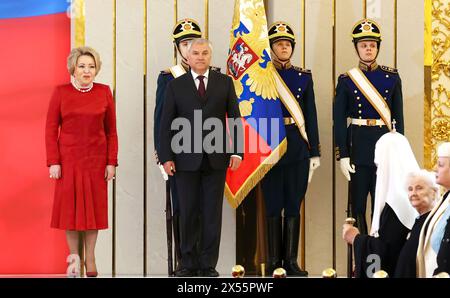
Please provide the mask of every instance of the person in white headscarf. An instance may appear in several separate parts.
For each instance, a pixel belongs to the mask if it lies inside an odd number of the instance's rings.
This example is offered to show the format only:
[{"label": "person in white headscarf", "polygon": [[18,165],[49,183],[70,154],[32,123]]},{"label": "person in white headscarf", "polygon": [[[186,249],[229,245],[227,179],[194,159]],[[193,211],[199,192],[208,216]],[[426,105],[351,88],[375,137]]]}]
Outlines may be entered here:
[{"label": "person in white headscarf", "polygon": [[[374,210],[370,235],[364,235],[356,228],[345,223],[343,231],[343,237],[346,242],[353,245],[355,257],[355,277],[372,277],[373,273],[379,270],[387,271],[388,275],[393,276],[399,254],[414,223],[418,213],[411,205],[408,198],[408,194],[404,187],[408,173],[420,169],[407,139],[402,134],[391,132],[383,135],[376,143],[374,161],[377,166],[377,174]],[[371,258],[376,255],[379,259]]]},{"label": "person in white headscarf", "polygon": [[450,142],[445,142],[440,145],[437,152],[438,160],[436,174],[436,182],[444,188],[446,192],[440,201],[433,209],[422,227],[417,254],[417,277],[431,277],[441,272],[446,272],[450,274],[450,209]]}]

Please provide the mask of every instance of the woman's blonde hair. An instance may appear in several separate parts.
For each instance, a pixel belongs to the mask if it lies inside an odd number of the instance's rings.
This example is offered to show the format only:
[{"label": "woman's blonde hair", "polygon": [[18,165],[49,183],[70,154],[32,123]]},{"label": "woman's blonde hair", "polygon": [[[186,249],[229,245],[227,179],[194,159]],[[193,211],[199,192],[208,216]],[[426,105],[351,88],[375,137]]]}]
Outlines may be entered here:
[{"label": "woman's blonde hair", "polygon": [[77,62],[80,56],[90,56],[94,59],[96,70],[96,75],[98,74],[101,68],[101,62],[99,54],[92,48],[90,47],[85,46],[81,47],[73,48],[70,53],[67,59],[67,67],[70,74],[73,75],[74,73]]}]

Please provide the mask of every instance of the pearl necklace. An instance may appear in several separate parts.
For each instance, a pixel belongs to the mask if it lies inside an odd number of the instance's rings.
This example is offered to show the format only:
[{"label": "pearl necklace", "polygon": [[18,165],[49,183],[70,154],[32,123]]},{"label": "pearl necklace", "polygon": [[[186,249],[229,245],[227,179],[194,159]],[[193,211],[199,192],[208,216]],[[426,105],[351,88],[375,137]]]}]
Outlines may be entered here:
[{"label": "pearl necklace", "polygon": [[84,88],[79,87],[76,83],[76,82],[73,81],[71,82],[74,88],[80,92],[85,93],[90,91],[93,87],[94,86],[92,82],[88,87]]}]

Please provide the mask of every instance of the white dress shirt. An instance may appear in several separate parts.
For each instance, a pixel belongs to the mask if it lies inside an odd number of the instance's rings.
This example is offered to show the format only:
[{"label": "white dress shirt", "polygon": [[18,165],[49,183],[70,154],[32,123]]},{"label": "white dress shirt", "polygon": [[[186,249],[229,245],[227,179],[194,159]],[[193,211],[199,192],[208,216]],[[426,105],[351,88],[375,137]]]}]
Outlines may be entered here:
[{"label": "white dress shirt", "polygon": [[[200,79],[199,81],[198,76],[200,76],[200,74],[198,74],[191,69],[191,73],[194,79],[195,84],[197,89],[198,90],[200,82]],[[206,72],[203,74],[204,78],[203,80],[205,85],[205,89],[206,91],[208,82],[209,74],[209,67]]]}]

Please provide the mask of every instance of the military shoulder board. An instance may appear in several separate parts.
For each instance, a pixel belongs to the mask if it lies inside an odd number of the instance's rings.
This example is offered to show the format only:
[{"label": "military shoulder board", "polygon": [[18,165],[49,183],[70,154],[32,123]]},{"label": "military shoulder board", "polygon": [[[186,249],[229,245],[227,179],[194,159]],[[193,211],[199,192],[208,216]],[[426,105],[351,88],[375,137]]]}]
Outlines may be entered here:
[{"label": "military shoulder board", "polygon": [[220,73],[221,72],[221,68],[219,67],[211,66],[211,70],[213,70]]},{"label": "military shoulder board", "polygon": [[398,70],[397,69],[386,66],[380,65],[380,68],[385,71],[392,73],[398,73]]},{"label": "military shoulder board", "polygon": [[304,73],[311,73],[311,70],[307,69],[303,69],[303,68],[297,66],[293,66],[293,68],[297,71]]}]

